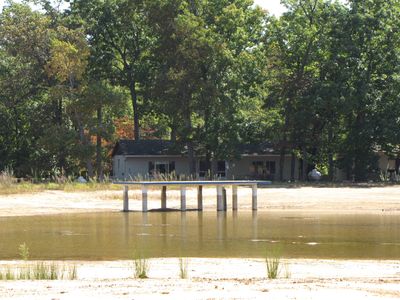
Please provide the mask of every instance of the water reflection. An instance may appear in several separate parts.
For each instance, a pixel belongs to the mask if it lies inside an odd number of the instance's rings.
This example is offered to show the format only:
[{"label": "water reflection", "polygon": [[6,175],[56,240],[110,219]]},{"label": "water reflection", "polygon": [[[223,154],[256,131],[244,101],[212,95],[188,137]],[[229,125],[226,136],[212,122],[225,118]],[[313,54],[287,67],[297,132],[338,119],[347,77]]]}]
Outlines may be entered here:
[{"label": "water reflection", "polygon": [[10,259],[17,258],[17,250],[19,245],[25,242],[29,247],[33,259],[132,259],[133,252],[138,250],[154,257],[179,256],[220,257],[262,257],[267,246],[273,243],[279,243],[286,257],[331,258],[400,259],[400,217],[396,215],[322,215],[257,212],[207,212],[187,211],[189,212],[113,213],[104,213],[5,218],[0,218],[0,259]]}]

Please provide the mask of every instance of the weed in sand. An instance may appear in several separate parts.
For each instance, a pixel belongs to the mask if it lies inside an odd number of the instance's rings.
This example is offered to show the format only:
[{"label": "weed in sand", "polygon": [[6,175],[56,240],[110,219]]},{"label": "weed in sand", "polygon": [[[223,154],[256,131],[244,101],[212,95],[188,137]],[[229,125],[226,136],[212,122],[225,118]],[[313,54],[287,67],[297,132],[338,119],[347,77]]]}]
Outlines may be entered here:
[{"label": "weed in sand", "polygon": [[278,276],[280,270],[281,254],[281,250],[278,246],[273,248],[269,249],[266,250],[266,259],[267,277],[270,279],[276,279]]},{"label": "weed in sand", "polygon": [[134,266],[135,270],[134,274],[135,278],[144,279],[148,278],[149,265],[148,260],[148,259],[141,255],[134,254]]},{"label": "weed in sand", "polygon": [[0,270],[0,280],[58,280],[62,279],[73,280],[77,279],[77,268],[75,265],[71,267],[66,268],[54,263],[37,262],[36,264],[26,264],[12,268],[8,266],[5,270]]},{"label": "weed in sand", "polygon": [[179,258],[179,274],[181,279],[187,279],[188,277],[188,266],[189,262],[188,258]]}]

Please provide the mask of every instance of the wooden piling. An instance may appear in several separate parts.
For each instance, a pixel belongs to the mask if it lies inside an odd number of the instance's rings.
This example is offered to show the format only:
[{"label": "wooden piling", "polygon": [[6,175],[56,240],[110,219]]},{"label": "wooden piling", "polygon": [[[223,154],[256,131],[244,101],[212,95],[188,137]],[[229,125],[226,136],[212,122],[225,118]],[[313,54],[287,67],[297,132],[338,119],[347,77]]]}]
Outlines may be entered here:
[{"label": "wooden piling", "polygon": [[257,210],[257,184],[253,184],[255,185],[252,185],[252,210]]},{"label": "wooden piling", "polygon": [[129,210],[129,194],[128,196],[129,189],[127,185],[124,186],[123,195],[123,212],[128,212]]},{"label": "wooden piling", "polygon": [[143,212],[147,212],[148,210],[148,202],[147,204],[148,200],[148,189],[146,185],[142,185],[142,210]]},{"label": "wooden piling", "polygon": [[223,196],[222,187],[218,185],[217,188],[217,211],[221,211],[225,210],[223,208]]},{"label": "wooden piling", "polygon": [[161,208],[162,210],[166,210],[167,208],[167,193],[166,195],[167,188],[166,186],[162,186],[161,197]]},{"label": "wooden piling", "polygon": [[198,200],[198,210],[201,211],[203,210],[203,187],[204,186],[200,185],[198,187],[197,202]]},{"label": "wooden piling", "polygon": [[186,211],[186,187],[182,186],[181,187],[181,191],[180,189],[181,195],[180,194],[181,205],[181,211]]},{"label": "wooden piling", "polygon": [[238,207],[238,195],[237,193],[238,189],[236,185],[233,185],[232,188],[232,210],[237,211]]},{"label": "wooden piling", "polygon": [[227,192],[225,187],[223,187],[222,190],[223,207],[223,210],[226,211],[227,209]]}]

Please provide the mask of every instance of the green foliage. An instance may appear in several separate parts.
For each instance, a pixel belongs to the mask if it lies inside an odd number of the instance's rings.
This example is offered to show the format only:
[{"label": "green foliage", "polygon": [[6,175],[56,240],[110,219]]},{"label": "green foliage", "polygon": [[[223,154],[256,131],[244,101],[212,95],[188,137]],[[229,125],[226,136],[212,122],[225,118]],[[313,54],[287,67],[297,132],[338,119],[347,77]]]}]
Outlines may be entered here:
[{"label": "green foliage", "polygon": [[134,138],[172,138],[187,152],[191,163],[191,173],[195,173],[194,157],[203,156],[207,160],[238,158],[238,145],[272,141],[281,154],[279,169],[282,176],[285,155],[289,153],[300,160],[300,178],[304,179],[310,168],[318,164],[333,181],[336,169],[341,168],[350,179],[361,180],[378,179],[376,150],[380,150],[394,158],[400,156],[400,104],[400,35],[398,28],[400,5],[397,0],[351,0],[345,5],[340,2],[323,0],[282,1],[288,10],[278,19],[257,8],[248,0],[223,1],[155,0],[72,0],[68,11],[63,12],[52,7],[50,1],[38,1],[44,10],[34,11],[29,5],[10,2],[0,14],[0,171],[10,166],[18,177],[28,176],[50,178],[56,169],[61,171],[57,178],[65,179],[73,173],[103,180],[111,147],[117,138],[115,120],[133,114]]}]

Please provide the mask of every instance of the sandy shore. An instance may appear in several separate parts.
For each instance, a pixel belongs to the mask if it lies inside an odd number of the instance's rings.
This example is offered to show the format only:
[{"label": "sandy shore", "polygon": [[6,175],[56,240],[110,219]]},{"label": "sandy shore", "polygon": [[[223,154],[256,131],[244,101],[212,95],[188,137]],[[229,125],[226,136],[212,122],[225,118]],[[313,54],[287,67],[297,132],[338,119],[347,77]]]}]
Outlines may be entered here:
[{"label": "sandy shore", "polygon": [[[155,299],[161,298],[170,299],[326,299],[400,299],[400,263],[396,261],[343,261],[321,260],[285,260],[290,278],[267,279],[264,260],[258,259],[205,259],[193,258],[189,259],[189,279],[179,279],[179,263],[177,257],[167,259],[150,259],[149,279],[134,279],[133,274],[133,263],[129,261],[95,262],[77,262],[78,274],[78,280],[68,281],[18,281],[0,282],[0,298],[5,299]],[[18,262],[6,262],[11,265]]]},{"label": "sandy shore", "polygon": [[[0,281],[0,299],[150,299],[160,298],[173,299],[251,299],[258,298],[283,299],[400,299],[400,261],[342,260],[296,259],[283,260],[289,270],[282,273],[281,278],[274,280],[266,279],[265,262],[261,259],[212,259],[190,258],[189,265],[189,279],[180,279],[178,258],[150,259],[149,279],[143,280],[133,279],[133,261],[89,262],[59,262],[70,264],[76,264],[78,269],[78,280],[70,281]],[[328,213],[396,214],[400,213],[400,187],[370,188],[304,188],[271,188],[259,189],[258,204],[259,210]],[[0,217],[25,216],[29,215],[105,211],[118,211],[122,209],[122,191],[74,192],[47,191],[33,194],[0,196]],[[251,210],[251,189],[241,188],[239,192],[239,210]],[[215,189],[205,189],[204,194],[204,210],[216,210]],[[130,191],[130,207],[134,210],[141,210],[140,191]],[[179,192],[171,189],[168,193],[168,208],[179,208]],[[154,189],[149,196],[149,209],[160,208],[160,192]],[[196,191],[191,189],[188,193],[188,208],[196,206]],[[16,265],[21,262],[1,261],[0,265]]]},{"label": "sandy shore", "polygon": [[[264,188],[258,189],[258,209],[272,211],[277,210],[328,213],[373,213],[377,214],[388,213],[400,213],[400,186],[391,187],[353,188],[323,188],[313,187],[291,188]],[[72,192],[56,191],[47,191],[31,194],[12,195],[0,196],[0,217],[30,215],[68,213],[111,211],[122,211],[122,188],[121,191]],[[251,188],[239,188],[238,197],[239,210],[251,210]],[[204,199],[204,210],[216,210],[216,191],[212,188],[208,188],[203,191]],[[141,210],[141,190],[131,190],[129,193],[131,210]],[[179,190],[169,190],[167,194],[168,200],[168,208],[180,209]],[[152,190],[149,194],[149,209],[157,209],[161,208],[160,199],[160,190]],[[196,189],[190,189],[187,193],[188,200],[187,208],[196,208],[197,203]],[[230,200],[231,194],[229,188],[227,192],[228,204],[228,210],[231,206]]]}]

